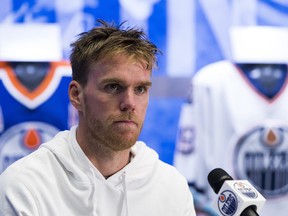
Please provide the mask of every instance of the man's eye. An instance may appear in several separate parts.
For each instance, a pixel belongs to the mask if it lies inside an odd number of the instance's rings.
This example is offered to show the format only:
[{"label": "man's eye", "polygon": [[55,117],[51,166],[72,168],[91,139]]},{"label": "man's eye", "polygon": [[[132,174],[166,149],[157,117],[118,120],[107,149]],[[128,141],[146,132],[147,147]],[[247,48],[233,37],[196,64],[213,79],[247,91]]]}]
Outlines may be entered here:
[{"label": "man's eye", "polygon": [[136,92],[139,94],[142,94],[146,92],[147,90],[147,88],[143,86],[140,86],[136,88]]},{"label": "man's eye", "polygon": [[118,84],[109,84],[105,86],[105,89],[109,92],[113,93],[119,91],[120,87]]}]

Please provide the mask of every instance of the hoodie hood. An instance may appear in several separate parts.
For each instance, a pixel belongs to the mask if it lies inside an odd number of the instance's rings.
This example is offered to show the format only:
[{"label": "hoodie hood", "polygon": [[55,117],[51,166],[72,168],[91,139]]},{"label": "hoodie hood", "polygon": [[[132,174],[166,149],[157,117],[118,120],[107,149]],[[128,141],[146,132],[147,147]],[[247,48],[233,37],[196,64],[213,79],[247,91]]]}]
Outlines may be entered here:
[{"label": "hoodie hood", "polygon": [[104,178],[104,177],[90,161],[86,156],[80,147],[76,140],[76,130],[77,126],[73,126],[70,131],[66,131],[58,133],[55,137],[55,141],[52,143],[49,142],[43,145],[39,148],[46,148],[50,150],[69,173],[75,179],[82,182],[87,181],[87,177],[90,178],[94,175],[98,179],[107,181],[115,185],[119,184],[119,177],[125,173],[129,176],[126,183],[131,183],[137,181],[137,184],[133,185],[134,184],[130,185],[131,188],[136,189],[144,184],[145,184],[145,179],[149,179],[153,172],[154,167],[158,160],[158,154],[152,149],[147,147],[145,143],[141,141],[137,141],[133,147],[131,148],[131,152],[133,156],[131,162],[121,170],[116,173],[107,179]]},{"label": "hoodie hood", "polygon": [[[106,203],[115,201],[117,208],[117,212],[122,212],[121,216],[129,216],[129,191],[135,191],[147,185],[152,178],[156,169],[158,160],[158,154],[153,150],[147,147],[145,143],[139,141],[130,149],[133,157],[130,163],[118,172],[106,179],[104,177],[90,161],[83,152],[76,140],[76,126],[73,126],[70,131],[65,131],[58,133],[52,141],[42,145],[40,148],[45,148],[52,152],[65,171],[68,176],[68,179],[72,179],[72,182],[80,184],[85,184],[91,188],[91,202],[100,204],[105,206],[105,197],[107,197]],[[97,215],[98,211],[100,216],[101,210],[97,210],[99,206],[95,204],[93,206],[93,215]],[[102,194],[101,200],[97,198],[100,194]]]}]

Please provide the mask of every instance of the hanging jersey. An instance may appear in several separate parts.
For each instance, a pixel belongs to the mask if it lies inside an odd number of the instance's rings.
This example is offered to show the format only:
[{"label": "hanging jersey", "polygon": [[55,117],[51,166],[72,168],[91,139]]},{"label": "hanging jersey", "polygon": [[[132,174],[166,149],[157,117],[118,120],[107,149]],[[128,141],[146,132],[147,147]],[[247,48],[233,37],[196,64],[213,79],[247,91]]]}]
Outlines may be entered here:
[{"label": "hanging jersey", "polygon": [[71,80],[71,68],[69,64],[64,62],[54,62],[50,63],[49,69],[38,87],[30,91],[17,79],[12,67],[7,62],[1,62],[0,65],[0,149],[0,173],[8,166],[12,163],[35,150],[42,143],[50,139],[60,130],[64,130],[69,128],[73,125],[77,124],[77,113],[70,103],[67,92],[69,83]]},{"label": "hanging jersey", "polygon": [[197,159],[196,156],[196,152],[198,148],[195,147],[195,122],[194,118],[195,114],[194,103],[192,94],[193,90],[193,83],[192,81],[188,93],[188,98],[183,104],[181,108],[178,125],[176,141],[176,147],[174,155],[173,165],[185,176],[187,180],[190,185],[194,184],[195,177],[194,179],[196,169],[191,169],[195,164]]},{"label": "hanging jersey", "polygon": [[[288,109],[288,96],[287,77],[279,92],[271,99],[267,97],[256,89],[235,65],[227,61],[222,61],[206,66],[195,75],[193,79],[193,95],[194,103],[193,107],[195,115],[191,119],[195,128],[196,133],[195,138],[195,151],[190,156],[196,162],[192,165],[180,168],[184,170],[183,174],[190,173],[187,177],[191,181],[196,182],[197,187],[208,189],[210,198],[215,199],[214,193],[208,185],[207,178],[208,173],[213,169],[219,167],[224,168],[234,179],[247,179],[252,183],[267,200],[265,207],[261,212],[261,215],[269,216],[276,212],[278,216],[287,214],[288,208],[287,204],[288,198],[288,119],[287,111]],[[181,155],[187,158],[186,154]]]}]

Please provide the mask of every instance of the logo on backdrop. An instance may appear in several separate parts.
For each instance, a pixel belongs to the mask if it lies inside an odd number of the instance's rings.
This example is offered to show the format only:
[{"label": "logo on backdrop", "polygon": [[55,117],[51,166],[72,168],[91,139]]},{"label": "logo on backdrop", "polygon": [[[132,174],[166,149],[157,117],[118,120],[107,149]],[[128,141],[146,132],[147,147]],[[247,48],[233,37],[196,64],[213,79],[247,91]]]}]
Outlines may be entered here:
[{"label": "logo on backdrop", "polygon": [[5,131],[0,137],[0,173],[4,171],[8,166],[16,161],[21,158],[29,154],[35,150],[43,143],[51,139],[59,130],[52,126],[42,122],[23,122],[25,123],[18,124],[12,127]]},{"label": "logo on backdrop", "polygon": [[288,196],[288,126],[284,126],[279,124],[271,124],[262,125],[254,128],[246,133],[237,140],[233,156],[236,174],[238,179],[246,179],[250,181],[259,192],[269,199]]},{"label": "logo on backdrop", "polygon": [[181,152],[183,154],[188,154],[193,152],[195,147],[195,141],[194,143],[195,137],[195,131],[194,127],[190,126],[186,126],[184,127],[180,127],[178,131],[178,140],[176,145],[177,151]]}]

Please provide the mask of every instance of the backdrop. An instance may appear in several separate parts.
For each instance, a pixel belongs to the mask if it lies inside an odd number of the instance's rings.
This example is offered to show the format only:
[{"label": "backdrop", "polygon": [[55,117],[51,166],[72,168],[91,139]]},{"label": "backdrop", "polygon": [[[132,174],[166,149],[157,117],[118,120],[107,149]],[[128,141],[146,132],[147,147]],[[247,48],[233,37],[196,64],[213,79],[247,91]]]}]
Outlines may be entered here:
[{"label": "backdrop", "polygon": [[140,139],[144,141],[158,152],[162,160],[172,164],[179,116],[181,106],[186,99],[191,77],[201,68],[210,63],[226,58],[230,58],[228,38],[228,28],[233,25],[265,25],[288,26],[288,1],[281,0],[163,0],[42,0],[1,0],[0,13],[0,24],[19,23],[57,23],[61,26],[63,58],[67,59],[70,51],[69,46],[70,42],[74,40],[76,35],[81,32],[92,28],[98,18],[119,23],[126,21],[131,27],[136,25],[145,29],[152,41],[163,51],[163,55],[159,57],[159,69],[154,72],[153,83],[147,117]]}]

